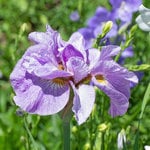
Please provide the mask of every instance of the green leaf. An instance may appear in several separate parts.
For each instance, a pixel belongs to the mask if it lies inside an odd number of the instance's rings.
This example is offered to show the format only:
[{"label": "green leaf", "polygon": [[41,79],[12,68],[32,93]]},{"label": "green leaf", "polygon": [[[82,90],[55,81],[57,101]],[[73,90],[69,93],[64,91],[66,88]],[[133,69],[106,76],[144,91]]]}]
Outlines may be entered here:
[{"label": "green leaf", "polygon": [[126,68],[131,71],[143,71],[150,70],[150,65],[149,64],[135,65],[130,65],[129,64],[125,65]]},{"label": "green leaf", "polygon": [[138,119],[141,119],[143,115],[146,105],[148,101],[149,99],[150,101],[150,83],[149,83],[146,91],[143,99],[141,110],[140,118]]}]

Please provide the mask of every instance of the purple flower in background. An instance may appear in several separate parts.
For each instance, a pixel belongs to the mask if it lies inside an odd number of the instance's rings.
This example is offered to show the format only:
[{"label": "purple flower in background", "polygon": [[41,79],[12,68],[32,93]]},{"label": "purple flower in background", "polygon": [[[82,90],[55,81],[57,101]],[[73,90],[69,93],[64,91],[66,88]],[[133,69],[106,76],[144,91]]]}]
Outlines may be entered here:
[{"label": "purple flower in background", "polygon": [[107,33],[109,34],[106,34],[106,38],[110,38],[116,36],[118,31],[117,32],[118,28],[117,25],[111,13],[111,12],[106,9],[102,7],[98,7],[95,12],[95,15],[88,19],[87,23],[87,27],[79,29],[78,32],[79,32],[84,36],[86,43],[87,48],[92,47],[93,41],[98,35],[102,33],[102,31],[103,27],[106,22],[111,20],[113,23],[112,29]]},{"label": "purple flower in background", "polygon": [[110,0],[110,2],[112,6],[112,13],[114,13],[114,15],[115,19],[119,19],[124,22],[131,22],[132,18],[132,16],[133,12],[137,11],[142,2],[140,1],[142,0]]},{"label": "purple flower in background", "polygon": [[[112,10],[110,11],[105,8],[102,7],[98,7],[95,12],[94,16],[88,19],[87,23],[87,27],[79,29],[78,31],[83,35],[86,41],[87,45],[91,47],[92,46],[91,41],[93,41],[98,35],[102,33],[102,29],[104,24],[108,21],[112,21],[113,23],[112,29],[106,34],[105,38],[109,38],[110,40],[108,41],[117,41],[117,43],[112,42],[112,44],[120,44],[117,40],[119,35],[118,32],[121,28],[127,28],[130,23],[132,19],[132,14],[136,11],[137,11],[141,3],[141,0],[110,0],[110,4],[112,5]],[[120,24],[116,23],[119,19],[120,20]]]},{"label": "purple flower in background", "polygon": [[70,15],[70,20],[74,21],[75,22],[79,20],[80,18],[79,12],[77,11],[73,11]]},{"label": "purple flower in background", "polygon": [[88,27],[84,27],[86,28],[81,28],[77,31],[82,34],[85,40],[85,45],[86,49],[91,48],[93,43],[93,39],[95,38],[93,31],[94,30]]},{"label": "purple flower in background", "polygon": [[122,53],[118,61],[118,63],[123,65],[126,58],[133,57],[133,55],[134,55],[132,46],[130,46],[126,48]]},{"label": "purple flower in background", "polygon": [[101,24],[101,23],[106,22],[112,19],[110,17],[110,12],[106,9],[102,7],[98,7],[95,12],[95,15],[93,17],[89,18],[87,22],[87,26],[94,29]]}]

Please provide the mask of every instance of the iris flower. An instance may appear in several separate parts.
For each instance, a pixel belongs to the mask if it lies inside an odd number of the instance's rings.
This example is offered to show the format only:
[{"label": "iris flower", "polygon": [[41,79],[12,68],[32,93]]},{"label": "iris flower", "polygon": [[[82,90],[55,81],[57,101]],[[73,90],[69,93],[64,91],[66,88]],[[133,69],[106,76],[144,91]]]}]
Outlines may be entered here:
[{"label": "iris flower", "polygon": [[[77,33],[73,35],[67,43],[61,40],[60,36],[57,32],[52,30],[48,25],[46,33],[40,32],[34,32],[29,34],[29,39],[36,44],[30,47],[29,47],[25,53],[16,65],[10,76],[11,83],[16,95],[14,98],[14,102],[23,110],[31,114],[48,115],[54,114],[61,111],[70,101],[69,96],[70,98],[71,88],[74,92],[73,105],[73,112],[77,111],[76,116],[78,119],[78,123],[80,124],[84,122],[90,114],[95,98],[95,94],[94,90],[92,86],[79,84],[87,75],[88,71],[86,68],[89,67],[83,62],[86,61],[86,53],[84,49],[83,42],[83,38]],[[77,110],[76,105],[79,105]],[[88,95],[84,93],[90,93]],[[80,100],[81,102],[77,101]]]},{"label": "iris flower", "polygon": [[47,30],[45,33],[41,32],[34,32],[29,34],[29,39],[36,44],[30,47],[29,47],[25,53],[16,65],[10,76],[11,83],[15,92],[14,102],[23,110],[27,112],[32,114],[47,115],[51,115],[59,112],[65,109],[70,104],[69,108],[74,112],[78,124],[83,124],[89,116],[92,110],[94,104],[95,98],[95,93],[93,85],[96,86],[103,91],[110,97],[111,101],[110,111],[109,111],[112,116],[123,115],[127,110],[129,102],[128,101],[130,93],[130,82],[137,83],[137,77],[131,72],[117,64],[111,57],[116,55],[120,52],[120,48],[115,46],[109,46],[103,47],[101,52],[97,49],[90,49],[86,50],[85,47],[84,40],[81,34],[76,32],[70,37],[69,41],[66,42],[62,40],[58,32],[54,31],[47,25]]}]

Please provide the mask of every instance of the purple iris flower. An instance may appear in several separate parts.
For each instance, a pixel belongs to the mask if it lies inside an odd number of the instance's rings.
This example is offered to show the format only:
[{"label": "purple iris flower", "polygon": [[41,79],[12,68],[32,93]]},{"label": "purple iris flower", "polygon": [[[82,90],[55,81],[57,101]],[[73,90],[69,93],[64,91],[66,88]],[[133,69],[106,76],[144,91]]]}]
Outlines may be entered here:
[{"label": "purple iris flower", "polygon": [[142,0],[110,0],[110,2],[112,6],[112,13],[114,13],[114,15],[115,19],[119,19],[124,22],[131,22],[132,18],[132,16],[133,12],[137,11],[142,2],[140,1]]},{"label": "purple iris flower", "polygon": [[[71,104],[72,110],[78,123],[81,124],[86,121],[90,114],[92,110],[94,104],[95,98],[95,93],[93,83],[96,86],[103,91],[109,96],[111,100],[110,113],[113,117],[119,115],[123,115],[127,111],[128,105],[128,101],[130,93],[130,82],[137,83],[137,78],[133,73],[122,67],[113,61],[111,57],[116,55],[120,52],[120,48],[115,46],[109,46],[103,47],[101,52],[97,49],[85,49],[85,42],[83,36],[77,32],[73,34],[70,38],[68,42],[63,41],[60,36],[58,32],[54,31],[47,25],[47,30],[45,33],[41,32],[33,32],[29,34],[29,39],[36,44],[30,47],[29,47],[21,59],[19,60],[10,76],[11,83],[16,95],[14,98],[14,102],[23,110],[32,114],[47,115],[54,114],[66,108],[67,104]],[[70,97],[73,93],[73,97],[71,100]],[[89,84],[91,81],[93,84]]]},{"label": "purple iris flower", "polygon": [[[83,123],[88,117],[92,109],[94,103],[95,97],[95,92],[93,86],[81,84],[83,79],[87,76],[88,72],[86,61],[86,53],[84,47],[84,41],[82,36],[78,33],[72,35],[68,42],[61,40],[60,36],[57,32],[52,30],[48,25],[46,33],[40,32],[34,32],[29,34],[29,39],[36,44],[30,47],[29,47],[25,53],[16,65],[10,76],[11,83],[16,95],[14,98],[14,102],[23,110],[27,112],[32,114],[47,115],[54,114],[64,109],[67,104],[70,101],[69,96],[70,98],[71,89],[73,88],[75,95],[73,99],[73,112],[75,112],[76,117],[79,124]],[[84,93],[90,93],[88,95]]]}]

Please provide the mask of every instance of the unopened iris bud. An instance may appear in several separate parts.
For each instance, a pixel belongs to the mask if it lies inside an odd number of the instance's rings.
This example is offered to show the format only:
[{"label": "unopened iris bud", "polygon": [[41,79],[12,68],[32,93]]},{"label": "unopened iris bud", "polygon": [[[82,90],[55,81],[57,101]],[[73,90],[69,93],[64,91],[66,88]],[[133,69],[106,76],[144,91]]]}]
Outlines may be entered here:
[{"label": "unopened iris bud", "polygon": [[103,28],[102,34],[106,35],[111,29],[113,25],[113,22],[111,21],[107,21],[109,22],[106,22]]},{"label": "unopened iris bud", "polygon": [[95,48],[99,48],[99,43],[101,40],[102,39],[106,36],[106,35],[111,29],[113,25],[113,22],[111,21],[109,21],[105,23],[102,30],[102,33],[98,35],[93,46]]}]

